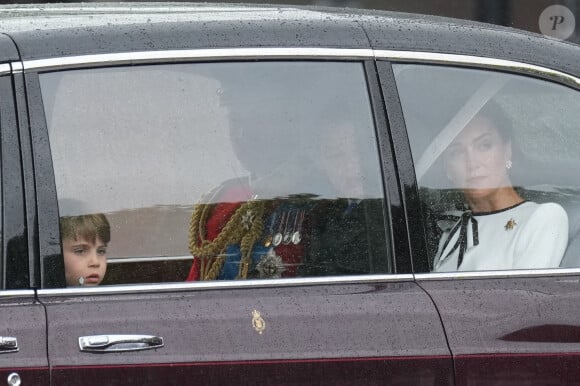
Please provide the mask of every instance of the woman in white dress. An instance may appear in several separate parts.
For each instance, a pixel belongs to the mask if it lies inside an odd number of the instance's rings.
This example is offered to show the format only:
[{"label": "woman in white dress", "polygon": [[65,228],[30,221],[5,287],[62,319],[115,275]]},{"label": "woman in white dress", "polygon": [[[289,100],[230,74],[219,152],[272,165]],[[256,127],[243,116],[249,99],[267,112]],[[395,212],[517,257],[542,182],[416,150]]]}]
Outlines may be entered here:
[{"label": "woman in white dress", "polygon": [[563,208],[555,203],[540,204],[524,200],[511,184],[509,174],[512,163],[511,127],[503,112],[495,103],[489,102],[466,126],[451,143],[444,153],[445,170],[450,181],[462,191],[468,208],[450,230],[444,232],[440,240],[437,254],[434,261],[434,271],[461,271],[557,268],[566,249],[568,233],[568,218]]}]

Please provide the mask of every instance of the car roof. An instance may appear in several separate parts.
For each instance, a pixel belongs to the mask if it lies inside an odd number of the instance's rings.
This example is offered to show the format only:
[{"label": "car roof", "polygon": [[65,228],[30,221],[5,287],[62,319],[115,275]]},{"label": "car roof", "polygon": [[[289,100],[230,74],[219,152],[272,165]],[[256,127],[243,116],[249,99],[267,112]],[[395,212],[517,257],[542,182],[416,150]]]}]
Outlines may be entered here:
[{"label": "car roof", "polygon": [[536,34],[510,28],[469,21],[433,16],[370,10],[358,10],[343,8],[238,4],[178,3],[70,3],[37,5],[29,4],[0,6],[0,32],[10,36],[18,47],[21,59],[25,60],[117,52],[255,47],[312,47],[430,52],[478,56],[519,61],[559,70],[580,77],[580,47],[571,43],[562,42]]}]

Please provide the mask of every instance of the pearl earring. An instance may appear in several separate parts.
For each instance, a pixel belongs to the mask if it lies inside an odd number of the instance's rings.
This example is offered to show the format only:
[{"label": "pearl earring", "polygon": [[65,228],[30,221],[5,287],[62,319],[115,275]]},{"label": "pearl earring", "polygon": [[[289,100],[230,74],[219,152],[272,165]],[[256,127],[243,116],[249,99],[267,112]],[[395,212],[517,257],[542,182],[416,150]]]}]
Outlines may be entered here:
[{"label": "pearl earring", "polygon": [[505,164],[506,169],[509,169],[507,170],[511,169],[512,165],[512,161],[511,160],[507,160]]}]

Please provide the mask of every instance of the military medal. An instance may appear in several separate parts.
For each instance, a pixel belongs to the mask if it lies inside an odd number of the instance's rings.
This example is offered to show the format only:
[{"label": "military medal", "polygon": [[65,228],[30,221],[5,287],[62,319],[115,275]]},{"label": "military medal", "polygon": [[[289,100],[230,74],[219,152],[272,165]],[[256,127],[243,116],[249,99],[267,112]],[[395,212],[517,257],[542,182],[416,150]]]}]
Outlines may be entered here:
[{"label": "military medal", "polygon": [[275,247],[281,244],[283,240],[282,231],[282,225],[284,222],[284,218],[285,220],[287,212],[283,212],[279,224],[277,233],[274,234],[273,237],[272,243]]},{"label": "military medal", "polygon": [[283,237],[281,233],[276,233],[273,237],[272,245],[273,244],[275,246],[279,246],[281,244]]},{"label": "military medal", "polygon": [[291,240],[294,245],[296,245],[300,243],[301,241],[301,237],[300,232],[297,231],[292,234],[292,238]]},{"label": "military medal", "polygon": [[274,227],[276,223],[277,214],[275,211],[274,213],[271,217],[270,223],[268,228],[268,232],[263,242],[265,247],[269,247],[271,246],[273,242],[273,238],[274,234],[273,233]]},{"label": "military medal", "polygon": [[289,211],[287,216],[284,228],[283,238],[282,242],[286,245],[291,243],[292,237],[291,231],[292,230],[288,229],[288,224],[291,213],[291,211]]},{"label": "military medal", "polygon": [[260,278],[280,278],[282,273],[286,270],[282,258],[276,254],[273,248],[270,248],[266,255],[262,257],[258,264],[256,265],[256,269],[259,273]]},{"label": "military medal", "polygon": [[291,242],[295,245],[299,244],[301,241],[301,231],[302,225],[304,218],[304,211],[301,210],[297,212],[297,214],[295,220],[294,228],[295,230],[292,235]]}]

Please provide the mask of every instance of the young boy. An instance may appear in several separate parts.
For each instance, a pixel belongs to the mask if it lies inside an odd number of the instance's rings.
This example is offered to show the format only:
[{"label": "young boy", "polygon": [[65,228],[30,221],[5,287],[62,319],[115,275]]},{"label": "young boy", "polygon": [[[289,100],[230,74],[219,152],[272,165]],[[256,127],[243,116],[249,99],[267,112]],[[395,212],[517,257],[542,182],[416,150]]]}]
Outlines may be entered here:
[{"label": "young boy", "polygon": [[93,214],[88,215],[61,217],[60,221],[60,225],[67,286],[95,286],[100,284],[105,276],[107,265],[107,259],[106,255],[107,245],[110,240],[110,226],[108,221],[104,214]]}]

